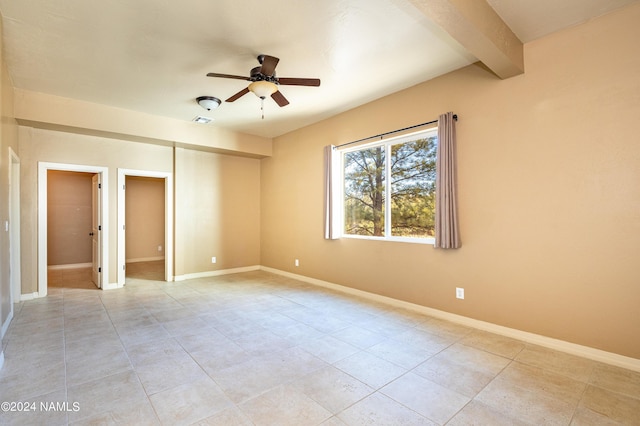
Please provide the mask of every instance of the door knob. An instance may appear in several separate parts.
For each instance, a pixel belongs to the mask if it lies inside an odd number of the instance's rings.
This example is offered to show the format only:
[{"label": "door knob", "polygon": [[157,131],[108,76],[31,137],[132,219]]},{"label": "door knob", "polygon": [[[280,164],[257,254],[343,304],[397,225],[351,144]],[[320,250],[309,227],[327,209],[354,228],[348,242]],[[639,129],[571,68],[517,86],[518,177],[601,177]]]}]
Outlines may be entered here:
[{"label": "door knob", "polygon": [[92,232],[90,232],[89,235],[92,236],[95,234]]}]

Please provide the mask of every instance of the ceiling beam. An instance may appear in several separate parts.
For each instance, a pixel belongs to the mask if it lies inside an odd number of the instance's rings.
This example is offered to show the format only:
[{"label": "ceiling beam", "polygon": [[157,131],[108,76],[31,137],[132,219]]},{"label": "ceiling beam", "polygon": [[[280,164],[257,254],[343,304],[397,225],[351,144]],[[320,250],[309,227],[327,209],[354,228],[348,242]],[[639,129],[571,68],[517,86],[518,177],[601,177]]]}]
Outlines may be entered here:
[{"label": "ceiling beam", "polygon": [[414,5],[426,16],[446,31],[465,48],[499,77],[505,79],[524,73],[523,44],[494,10],[485,0],[410,0]]},{"label": "ceiling beam", "polygon": [[272,139],[228,130],[218,127],[211,127],[183,120],[174,119],[80,100],[15,88],[13,92],[13,116],[18,123],[23,126],[132,141],[187,148],[197,150],[253,158],[263,158],[272,156]]}]

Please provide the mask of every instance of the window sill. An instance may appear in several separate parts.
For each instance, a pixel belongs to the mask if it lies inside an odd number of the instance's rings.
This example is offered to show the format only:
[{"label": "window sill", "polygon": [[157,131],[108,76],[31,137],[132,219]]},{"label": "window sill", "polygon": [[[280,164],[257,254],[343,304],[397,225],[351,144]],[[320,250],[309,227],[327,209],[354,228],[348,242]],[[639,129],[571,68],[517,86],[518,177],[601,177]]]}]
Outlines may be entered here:
[{"label": "window sill", "polygon": [[435,245],[435,238],[431,237],[425,238],[414,238],[392,237],[375,237],[355,235],[347,235],[343,234],[340,238],[350,239],[369,240],[373,241],[405,243],[415,244],[430,245]]}]

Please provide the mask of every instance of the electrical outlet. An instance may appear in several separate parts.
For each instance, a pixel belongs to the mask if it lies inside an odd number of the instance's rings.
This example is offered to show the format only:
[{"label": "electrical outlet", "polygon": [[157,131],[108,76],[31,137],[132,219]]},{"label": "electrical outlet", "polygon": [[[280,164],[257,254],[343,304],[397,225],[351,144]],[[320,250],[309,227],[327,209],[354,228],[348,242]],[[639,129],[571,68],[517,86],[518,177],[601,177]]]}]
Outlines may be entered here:
[{"label": "electrical outlet", "polygon": [[218,261],[217,260],[216,257],[212,257],[211,259],[211,263],[214,264]]},{"label": "electrical outlet", "polygon": [[296,267],[299,267],[299,259],[295,259],[294,263]]},{"label": "electrical outlet", "polygon": [[464,288],[456,288],[456,298],[459,299],[464,299]]},{"label": "electrical outlet", "polygon": [[157,249],[159,253],[160,252],[162,251],[162,246],[160,245],[159,244]]}]

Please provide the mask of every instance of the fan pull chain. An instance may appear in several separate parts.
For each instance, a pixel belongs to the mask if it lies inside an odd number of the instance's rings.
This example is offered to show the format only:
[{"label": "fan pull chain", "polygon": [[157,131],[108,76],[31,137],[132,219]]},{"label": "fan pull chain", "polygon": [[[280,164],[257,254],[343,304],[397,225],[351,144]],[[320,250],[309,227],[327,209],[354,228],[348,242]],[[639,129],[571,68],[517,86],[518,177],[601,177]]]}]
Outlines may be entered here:
[{"label": "fan pull chain", "polygon": [[264,121],[264,103],[265,97],[261,97],[260,100],[261,98],[261,110],[262,118]]}]

